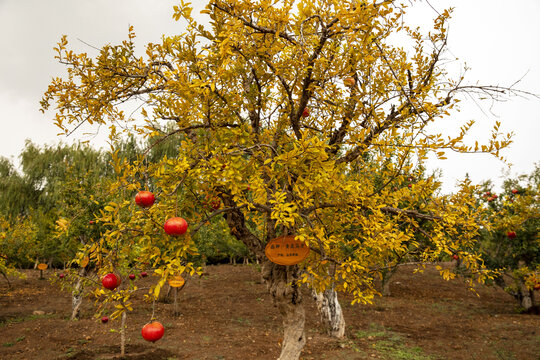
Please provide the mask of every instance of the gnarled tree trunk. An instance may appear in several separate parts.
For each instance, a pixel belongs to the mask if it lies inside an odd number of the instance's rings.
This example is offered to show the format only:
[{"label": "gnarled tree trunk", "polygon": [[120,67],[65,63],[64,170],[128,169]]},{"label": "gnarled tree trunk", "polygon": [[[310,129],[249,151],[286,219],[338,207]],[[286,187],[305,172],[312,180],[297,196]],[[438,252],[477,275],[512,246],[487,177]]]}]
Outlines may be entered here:
[{"label": "gnarled tree trunk", "polygon": [[[520,303],[521,307],[523,308],[525,312],[529,312],[535,305],[534,293],[531,289],[530,291],[525,284],[524,280],[520,279],[514,279],[518,289],[518,294],[517,299]],[[526,261],[520,260],[518,264],[521,269],[527,266]]]},{"label": "gnarled tree trunk", "polygon": [[[278,360],[298,360],[306,342],[304,327],[305,323],[305,313],[302,301],[302,294],[297,282],[300,274],[298,266],[288,266],[278,265],[269,261],[266,257],[264,243],[250,231],[246,224],[246,220],[242,212],[238,209],[233,209],[224,216],[227,222],[232,235],[245,244],[256,257],[257,263],[261,262],[262,277],[282,317],[284,330],[282,350]],[[267,235],[267,240],[275,238],[274,225],[275,221],[268,216]],[[232,208],[237,207],[232,198],[222,193],[222,201],[226,207]]]},{"label": "gnarled tree trunk", "polygon": [[83,278],[86,274],[85,268],[81,268],[79,272],[79,276],[72,292],[72,309],[71,320],[75,320],[79,319],[80,313],[80,308],[82,304],[83,298],[83,292],[84,290],[82,284]]},{"label": "gnarled tree trunk", "polygon": [[332,288],[319,293],[313,290],[313,296],[316,302],[318,310],[320,315],[321,321],[327,332],[331,337],[342,338],[345,336],[345,321],[341,307],[337,297],[337,293],[332,286]]},{"label": "gnarled tree trunk", "polygon": [[530,290],[526,287],[524,283],[520,282],[518,286],[519,286],[518,294],[517,298],[525,312],[529,312],[535,305],[534,292]]},{"label": "gnarled tree trunk", "polygon": [[262,268],[262,275],[272,296],[274,303],[278,308],[283,320],[284,334],[281,353],[278,360],[298,360],[306,342],[304,327],[305,323],[305,313],[302,301],[302,295],[299,287],[296,283],[299,277],[299,271],[297,266],[284,266],[275,264],[269,261],[264,261]]},{"label": "gnarled tree trunk", "polygon": [[535,302],[534,291],[529,290],[526,286],[522,280],[510,278],[514,285],[509,287],[507,283],[504,276],[500,276],[495,278],[495,284],[501,288],[519,302],[519,304],[525,312],[530,312],[536,306]]}]

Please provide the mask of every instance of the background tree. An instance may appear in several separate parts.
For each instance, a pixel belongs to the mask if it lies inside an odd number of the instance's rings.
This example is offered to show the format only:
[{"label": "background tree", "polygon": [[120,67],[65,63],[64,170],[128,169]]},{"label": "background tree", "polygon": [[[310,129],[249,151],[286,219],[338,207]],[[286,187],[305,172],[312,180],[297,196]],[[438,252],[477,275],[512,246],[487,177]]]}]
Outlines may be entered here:
[{"label": "background tree", "polygon": [[11,161],[5,158],[0,158],[0,213],[4,216],[10,218],[14,218],[18,216],[23,216],[28,215],[30,211],[36,204],[37,192],[24,178],[15,168]]},{"label": "background tree", "polygon": [[[262,275],[283,318],[284,338],[280,359],[298,359],[305,341],[301,283],[310,283],[319,292],[329,288],[352,293],[355,302],[369,302],[377,292],[372,281],[387,265],[384,260],[407,249],[423,221],[430,221],[429,245],[418,256],[421,261],[430,261],[461,248],[462,263],[473,272],[479,265],[479,256],[471,250],[480,226],[474,221],[474,187],[464,182],[457,194],[415,202],[434,190],[435,182],[421,181],[410,189],[393,189],[388,183],[405,184],[414,164],[421,165],[430,153],[444,159],[444,151],[498,153],[511,142],[508,135],[500,135],[498,122],[488,143],[469,146],[463,141],[474,122],[465,123],[456,137],[434,132],[431,123],[447,121],[462,92],[479,92],[495,97],[513,90],[465,85],[462,78],[452,79],[444,69],[449,11],[441,12],[428,35],[407,27],[403,21],[405,9],[395,1],[285,1],[210,0],[205,12],[211,26],[198,25],[184,1],[174,8],[174,18],[187,20],[186,34],[162,38],[163,42],[148,44],[143,58],[135,53],[133,29],[121,45],[105,45],[95,59],[68,49],[65,35],[55,49],[60,62],[66,65],[67,77],[54,79],[41,102],[44,111],[55,101],[57,110],[55,123],[68,134],[82,123],[109,125],[112,140],[118,135],[120,128],[149,137],[183,135],[175,142],[179,155],[148,163],[143,157],[131,162],[114,161],[117,180],[110,191],[136,191],[148,187],[149,178],[160,201],[148,210],[134,210],[132,201],[107,205],[100,221],[110,228],[103,235],[108,244],[116,244],[117,254],[135,245],[162,277],[151,291],[156,296],[170,274],[196,271],[193,263],[185,260],[197,252],[193,238],[213,217],[224,217],[229,230],[262,264]],[[302,265],[284,266],[271,263],[264,255],[265,245],[272,239],[289,233],[310,246],[312,255]],[[163,235],[161,224],[171,215],[187,218],[191,231],[177,239]],[[395,160],[379,173],[383,181],[375,185],[366,174],[372,160],[364,156],[376,148],[377,163],[393,155]],[[139,101],[144,125],[136,124],[122,109],[129,100]],[[223,206],[209,213],[201,204],[203,199],[218,197]],[[391,39],[398,35],[408,38],[403,48]],[[163,123],[173,121],[174,129],[162,135]],[[419,208],[400,207],[409,204],[422,204]],[[487,273],[478,272],[481,281]]]},{"label": "background tree", "polygon": [[[57,244],[62,244],[61,248],[68,250],[63,255],[67,261],[71,261],[79,249],[88,247],[98,242],[101,238],[102,226],[95,220],[99,213],[108,202],[113,200],[114,196],[108,193],[107,182],[111,182],[111,168],[108,162],[108,157],[102,152],[85,148],[86,156],[91,160],[83,167],[70,163],[66,164],[66,171],[65,176],[58,189],[59,200],[55,205],[58,217],[55,237],[51,236]],[[88,266],[88,256],[78,258],[76,262],[79,266],[69,272],[70,276],[62,282],[63,286],[70,286],[72,293],[72,312],[71,319],[79,319],[80,309],[85,291],[88,287],[85,280],[90,280],[90,283],[95,282],[95,275],[92,266]]]},{"label": "background tree", "polygon": [[14,219],[0,216],[0,272],[11,287],[8,276],[24,277],[23,273],[17,271],[17,268],[30,265],[36,254],[37,245],[35,242],[37,230],[37,226],[32,217],[19,216]]},{"label": "background tree", "polygon": [[[67,221],[74,217],[83,219],[84,225],[88,225],[92,211],[95,207],[90,197],[77,198],[77,194],[72,193],[77,189],[85,189],[88,193],[100,187],[100,183],[112,170],[107,164],[106,159],[101,152],[92,149],[88,146],[79,144],[71,145],[44,146],[40,147],[28,142],[24,150],[20,155],[22,172],[26,183],[33,189],[36,194],[32,212],[36,212],[39,224],[36,238],[39,254],[51,262],[60,263],[64,265],[71,260],[77,249],[81,240],[80,236],[58,238],[54,236],[58,220],[63,219]],[[78,233],[88,229],[78,224]]]},{"label": "background tree", "polygon": [[480,250],[488,268],[499,272],[493,282],[514,297],[525,311],[530,311],[536,306],[534,293],[535,285],[540,283],[540,164],[537,164],[531,174],[509,178],[504,181],[502,194],[495,194],[491,188],[491,182],[486,182],[480,187],[479,200],[479,206],[484,208],[484,219],[488,225],[481,231]]},{"label": "background tree", "polygon": [[[19,173],[7,159],[0,160],[0,171],[2,176],[0,182],[2,202],[0,210],[11,238],[17,238],[15,230],[25,224],[34,229],[26,234],[24,240],[24,258],[12,258],[15,264],[22,267],[30,266],[28,256],[34,256],[35,261],[42,260],[58,266],[71,260],[76,251],[81,240],[79,236],[58,238],[54,236],[56,227],[60,224],[66,226],[68,220],[79,219],[78,229],[71,228],[73,234],[88,231],[88,223],[96,210],[95,199],[92,199],[91,192],[99,190],[102,181],[112,174],[112,167],[108,165],[108,158],[104,153],[80,144],[72,145],[38,146],[28,141],[20,156],[21,168]],[[83,197],[77,190],[86,192]]]}]

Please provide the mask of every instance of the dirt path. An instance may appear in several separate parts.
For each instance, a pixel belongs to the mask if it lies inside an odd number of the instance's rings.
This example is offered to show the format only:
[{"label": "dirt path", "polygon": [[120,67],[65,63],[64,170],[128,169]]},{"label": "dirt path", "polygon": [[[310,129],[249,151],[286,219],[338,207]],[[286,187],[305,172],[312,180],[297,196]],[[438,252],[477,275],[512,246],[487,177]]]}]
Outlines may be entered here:
[{"label": "dirt path", "polygon": [[[320,328],[314,304],[307,292],[305,298],[307,319],[306,328],[308,340],[302,359],[405,359],[420,360],[425,359],[540,360],[540,316],[516,314],[514,301],[499,289],[479,287],[479,297],[467,290],[461,280],[447,282],[441,279],[433,269],[429,269],[423,274],[412,275],[412,269],[401,269],[392,281],[392,297],[378,298],[372,306],[352,305],[345,298],[341,298],[347,324],[347,339],[339,341],[326,336]],[[206,277],[191,279],[179,296],[181,316],[173,317],[173,304],[158,303],[156,310],[157,317],[165,327],[165,337],[154,344],[145,342],[140,335],[140,328],[150,319],[151,305],[142,302],[142,295],[136,298],[136,310],[128,315],[128,336],[127,359],[177,360],[218,359],[276,359],[280,350],[281,324],[255,266],[208,266]],[[85,300],[81,321],[68,321],[71,304],[69,294],[59,290],[59,286],[38,279],[39,271],[28,271],[28,280],[13,280],[13,290],[8,290],[6,281],[0,282],[0,360],[15,359],[114,359],[119,353],[119,320],[104,324],[92,317],[93,309],[91,300]],[[143,285],[152,281],[151,277],[140,281]]]}]

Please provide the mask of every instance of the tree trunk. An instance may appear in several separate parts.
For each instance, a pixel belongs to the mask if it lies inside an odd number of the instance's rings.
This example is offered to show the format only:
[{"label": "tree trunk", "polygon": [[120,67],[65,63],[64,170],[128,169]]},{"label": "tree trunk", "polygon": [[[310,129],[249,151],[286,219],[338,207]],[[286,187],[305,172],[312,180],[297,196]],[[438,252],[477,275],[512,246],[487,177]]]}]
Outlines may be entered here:
[{"label": "tree trunk", "polygon": [[4,271],[0,271],[0,272],[7,282],[8,284],[8,288],[10,289],[12,288],[8,276]]},{"label": "tree trunk", "polygon": [[306,342],[304,329],[305,321],[305,312],[302,303],[302,295],[299,287],[296,282],[299,276],[299,271],[297,266],[284,266],[275,264],[269,261],[264,261],[262,269],[262,277],[266,283],[274,303],[278,308],[283,320],[284,333],[282,345],[282,350],[278,360],[298,360]]},{"label": "tree trunk", "polygon": [[535,305],[534,295],[533,291],[530,290],[526,287],[524,283],[520,282],[518,286],[519,286],[519,299],[521,307],[523,308],[525,312],[529,312],[534,305]]},{"label": "tree trunk", "polygon": [[521,301],[521,305],[527,313],[533,306],[533,299],[529,291],[525,292],[527,293],[524,293]]},{"label": "tree trunk", "polygon": [[125,338],[126,327],[127,311],[125,308],[123,314],[122,312],[121,323],[121,328],[120,332],[121,338],[121,342],[120,346],[121,348],[121,352],[120,356],[123,357],[125,356],[125,344],[126,336]]},{"label": "tree trunk", "polygon": [[[298,360],[306,342],[304,330],[305,320],[305,314],[302,302],[302,296],[297,281],[299,277],[299,271],[298,266],[283,266],[272,263],[265,256],[265,244],[247,228],[245,216],[240,209],[235,209],[224,215],[232,235],[245,244],[256,257],[256,261],[262,263],[261,270],[262,276],[273,299],[274,303],[278,308],[283,320],[284,333],[281,353],[278,360]],[[275,221],[267,213],[267,241],[275,237]],[[222,193],[222,199],[225,206],[233,208],[237,206],[232,197]]]},{"label": "tree trunk", "polygon": [[174,289],[174,316],[178,316],[179,315],[178,306],[178,289],[176,286]]},{"label": "tree trunk", "polygon": [[79,319],[80,313],[80,308],[82,304],[83,298],[83,292],[84,290],[82,286],[82,278],[86,275],[86,271],[83,267],[79,272],[79,276],[76,284],[72,292],[72,309],[71,320],[75,320]]},{"label": "tree trunk", "polygon": [[383,279],[382,284],[382,296],[383,296],[387,297],[391,295],[390,284],[390,279]]},{"label": "tree trunk", "polygon": [[390,287],[391,281],[390,281],[397,270],[397,264],[386,269],[381,272],[381,291],[383,296],[389,296],[391,295],[391,291]]},{"label": "tree trunk", "polygon": [[167,304],[171,303],[171,292],[172,288],[168,285],[167,284],[167,289],[168,290],[164,291],[164,288],[162,288],[158,297],[158,302]]},{"label": "tree trunk", "polygon": [[337,297],[337,293],[332,286],[331,290],[330,288],[321,293],[318,293],[313,289],[313,296],[316,302],[323,326],[325,327],[328,334],[333,337],[338,338],[343,338],[345,334],[345,321],[341,307]]},{"label": "tree trunk", "polygon": [[[81,293],[78,292],[78,290],[74,290],[72,294],[72,312],[70,320],[78,320],[80,316],[80,306],[81,308],[83,298]],[[77,287],[79,284],[80,280],[78,280]]]},{"label": "tree trunk", "polygon": [[[518,288],[518,299],[522,308],[523,308],[525,312],[529,312],[535,305],[534,295],[533,291],[529,290],[525,284],[524,279],[516,279],[515,281]],[[527,265],[524,260],[520,260],[518,264],[520,269]]]},{"label": "tree trunk", "polygon": [[514,298],[525,312],[530,312],[535,305],[534,291],[530,291],[525,285],[522,281],[513,279],[514,286],[508,286],[506,280],[501,276],[495,278],[495,284],[498,286]]}]

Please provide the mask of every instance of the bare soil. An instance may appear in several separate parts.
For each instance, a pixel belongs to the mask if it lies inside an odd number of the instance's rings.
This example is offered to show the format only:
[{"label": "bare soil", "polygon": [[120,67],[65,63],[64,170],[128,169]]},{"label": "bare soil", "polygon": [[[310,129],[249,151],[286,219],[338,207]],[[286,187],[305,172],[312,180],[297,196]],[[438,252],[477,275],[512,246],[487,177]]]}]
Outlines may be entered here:
[{"label": "bare soil", "polygon": [[[513,299],[501,290],[482,286],[477,287],[478,295],[467,289],[462,280],[445,281],[430,267],[422,274],[412,274],[412,268],[401,268],[392,280],[392,296],[376,299],[373,305],[350,305],[350,298],[340,296],[347,324],[346,339],[339,340],[327,336],[321,328],[314,302],[306,289],[305,294],[307,344],[301,359],[410,359],[414,360],[433,359],[505,359],[540,360],[540,315],[518,313]],[[156,303],[156,317],[165,325],[165,336],[156,343],[144,342],[139,329],[151,318],[152,306],[142,301],[142,294],[135,299],[135,309],[127,315],[127,359],[171,360],[176,359],[275,359],[279,356],[282,333],[281,320],[261,279],[256,266],[234,265],[208,266],[204,277],[190,278],[178,297],[180,315],[173,316],[173,303]],[[70,293],[60,291],[60,286],[39,279],[39,271],[27,271],[27,280],[13,279],[11,290],[5,281],[0,281],[0,359],[75,359],[119,359],[119,319],[103,324],[93,316],[95,310],[92,299],[85,299],[81,321],[69,321],[71,302]],[[154,278],[138,279],[142,286],[150,284]]]}]

